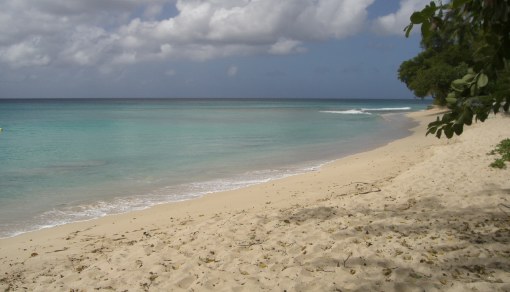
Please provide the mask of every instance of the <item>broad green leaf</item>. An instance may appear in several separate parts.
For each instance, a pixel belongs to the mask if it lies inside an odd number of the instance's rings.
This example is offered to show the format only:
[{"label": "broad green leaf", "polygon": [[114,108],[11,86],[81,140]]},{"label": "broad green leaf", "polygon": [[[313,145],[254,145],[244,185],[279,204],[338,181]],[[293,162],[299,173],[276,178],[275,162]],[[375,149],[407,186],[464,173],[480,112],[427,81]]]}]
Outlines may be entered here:
[{"label": "broad green leaf", "polygon": [[456,9],[470,1],[471,0],[453,0],[451,4],[452,4],[452,8]]},{"label": "broad green leaf", "polygon": [[454,80],[451,84],[451,88],[454,90],[458,92],[463,92],[464,90],[467,86],[467,82],[462,79],[456,79],[458,80]]},{"label": "broad green leaf", "polygon": [[456,135],[461,135],[463,132],[463,124],[457,124],[453,126],[454,131]]},{"label": "broad green leaf", "polygon": [[467,81],[463,78],[461,79],[457,79],[453,81],[452,82],[453,85],[460,86],[467,86],[468,82],[469,81]]},{"label": "broad green leaf", "polygon": [[423,15],[422,12],[415,12],[411,15],[410,19],[412,24],[418,24],[422,23],[426,20],[426,16]]},{"label": "broad green leaf", "polygon": [[489,80],[487,75],[486,75],[482,73],[478,76],[477,85],[480,89],[481,88],[485,87],[488,83]]},{"label": "broad green leaf", "polygon": [[442,133],[442,129],[439,129],[436,133],[436,137],[439,138],[441,138]]},{"label": "broad green leaf", "polygon": [[437,129],[437,127],[434,127],[429,124],[428,127],[428,129],[426,135],[433,134],[435,134]]},{"label": "broad green leaf", "polygon": [[434,15],[437,9],[436,3],[433,1],[431,1],[422,11],[426,16],[430,17]]},{"label": "broad green leaf", "polygon": [[473,73],[469,73],[465,75],[464,75],[461,80],[462,80],[466,82],[472,82],[473,80],[476,76],[477,75]]},{"label": "broad green leaf", "polygon": [[409,25],[405,27],[405,30],[404,28],[406,38],[408,38],[412,30],[413,26],[412,22],[410,25],[409,23]]},{"label": "broad green leaf", "polygon": [[462,113],[465,115],[464,120],[464,124],[468,125],[468,126],[472,124],[473,117],[473,113],[469,108],[467,109]]},{"label": "broad green leaf", "polygon": [[456,87],[453,85],[452,84],[452,89],[457,92],[459,92],[459,93],[464,91],[464,88],[462,87]]},{"label": "broad green leaf", "polygon": [[447,138],[449,139],[453,137],[454,131],[451,126],[452,125],[448,125],[444,127],[444,132]]},{"label": "broad green leaf", "polygon": [[457,98],[453,97],[448,97],[447,96],[446,101],[448,104],[452,105],[456,104],[457,100]]}]

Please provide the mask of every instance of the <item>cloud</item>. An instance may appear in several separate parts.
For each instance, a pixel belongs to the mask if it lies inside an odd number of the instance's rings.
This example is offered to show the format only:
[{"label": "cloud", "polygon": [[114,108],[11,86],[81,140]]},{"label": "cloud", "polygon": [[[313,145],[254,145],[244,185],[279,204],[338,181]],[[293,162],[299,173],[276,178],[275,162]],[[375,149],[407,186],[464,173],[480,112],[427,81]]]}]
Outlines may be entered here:
[{"label": "cloud", "polygon": [[227,71],[227,75],[230,77],[235,77],[238,73],[238,67],[233,65],[229,67]]},{"label": "cloud", "polygon": [[[239,0],[93,0],[83,1],[77,0],[5,0],[0,16],[0,61],[16,67],[44,65],[73,66],[93,66],[105,68],[145,62],[184,59],[200,61],[236,55],[264,54],[288,54],[304,52],[306,43],[345,38],[361,31],[366,23],[367,9],[375,0]],[[177,12],[174,16],[159,20],[167,5],[174,5]],[[31,42],[34,38],[39,40],[36,47]]]},{"label": "cloud", "polygon": [[430,3],[430,0],[400,0],[400,7],[398,11],[378,18],[374,21],[373,26],[373,30],[377,33],[383,35],[404,35],[404,28],[409,24],[411,15],[414,11],[418,11],[424,8],[426,4]]},{"label": "cloud", "polygon": [[0,49],[0,60],[9,63],[13,64],[14,67],[35,66],[43,66],[48,65],[50,61],[50,57],[46,55],[37,48],[38,39],[33,39],[33,40],[12,45],[5,48]]},{"label": "cloud", "polygon": [[306,50],[305,48],[300,46],[302,42],[289,39],[281,38],[283,39],[280,39],[269,48],[268,52],[272,54],[275,54],[279,55],[288,54],[294,52],[305,52]]}]

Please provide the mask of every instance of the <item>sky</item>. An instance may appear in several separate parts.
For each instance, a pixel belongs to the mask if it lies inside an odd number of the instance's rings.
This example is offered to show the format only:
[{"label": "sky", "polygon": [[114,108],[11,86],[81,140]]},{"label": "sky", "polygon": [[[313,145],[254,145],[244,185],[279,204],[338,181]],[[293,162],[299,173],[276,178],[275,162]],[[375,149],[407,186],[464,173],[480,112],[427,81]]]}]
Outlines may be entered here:
[{"label": "sky", "polygon": [[397,78],[397,70],[402,61],[412,58],[420,51],[418,28],[410,38],[405,38],[403,31],[411,13],[424,7],[431,0],[2,0],[0,12],[0,98],[289,98],[413,98],[412,93]]}]

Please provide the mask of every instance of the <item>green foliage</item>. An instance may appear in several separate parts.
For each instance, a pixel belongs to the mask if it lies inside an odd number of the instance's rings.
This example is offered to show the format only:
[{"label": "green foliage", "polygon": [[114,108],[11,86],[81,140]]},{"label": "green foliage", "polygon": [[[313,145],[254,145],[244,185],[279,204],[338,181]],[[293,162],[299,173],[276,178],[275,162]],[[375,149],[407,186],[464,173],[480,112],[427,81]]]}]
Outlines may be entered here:
[{"label": "green foliage", "polygon": [[493,155],[499,155],[500,157],[501,158],[496,158],[495,161],[490,164],[491,167],[498,168],[503,169],[501,168],[506,168],[506,166],[505,162],[510,161],[510,139],[504,139],[496,146],[497,147],[488,154]]},{"label": "green foliage", "polygon": [[[416,12],[410,17],[411,23],[405,29],[407,37],[415,24],[421,24],[422,44],[426,44],[428,49],[434,49],[433,54],[436,57],[449,48],[456,47],[463,49],[469,54],[469,61],[461,57],[452,63],[447,63],[443,57],[437,62],[444,62],[450,66],[459,66],[466,65],[471,69],[462,72],[463,76],[456,76],[444,74],[443,78],[450,79],[450,87],[447,94],[435,95],[441,97],[445,95],[444,102],[451,111],[429,125],[427,134],[435,134],[439,139],[443,133],[450,139],[454,134],[459,135],[463,132],[463,126],[472,124],[473,120],[479,120],[483,122],[491,112],[497,113],[502,109],[508,112],[510,104],[510,0],[453,0],[446,4],[437,4],[433,1],[421,11]],[[419,87],[402,79],[412,90],[419,89],[418,93],[423,93],[423,88],[429,86]],[[417,79],[418,73],[412,76],[404,70],[405,78],[413,77]],[[463,70],[460,66],[457,73]],[[443,69],[449,68],[443,64]],[[433,94],[432,89],[428,92]]]},{"label": "green foliage", "polygon": [[490,167],[501,169],[506,169],[506,165],[504,160],[502,159],[496,159],[495,161],[490,164]]},{"label": "green foliage", "polygon": [[450,90],[450,86],[451,80],[460,78],[467,72],[468,68],[467,62],[461,61],[456,63],[451,61],[450,55],[455,54],[458,48],[451,46],[440,52],[429,49],[421,53],[413,59],[403,62],[400,67],[398,73],[399,79],[406,84],[409,89],[412,90],[415,96],[423,98],[430,95],[434,98],[436,104],[442,105],[446,105],[446,98]]},{"label": "green foliage", "polygon": [[[435,30],[423,37],[421,43],[423,51],[414,58],[402,63],[398,71],[400,80],[418,97],[433,96],[435,104],[446,106],[446,98],[450,90],[451,81],[462,77],[473,64],[472,59],[472,48],[458,43],[450,39],[454,29],[453,23],[449,20],[444,23],[444,31]],[[414,13],[412,17],[414,21],[425,21],[421,17],[421,13]]]}]

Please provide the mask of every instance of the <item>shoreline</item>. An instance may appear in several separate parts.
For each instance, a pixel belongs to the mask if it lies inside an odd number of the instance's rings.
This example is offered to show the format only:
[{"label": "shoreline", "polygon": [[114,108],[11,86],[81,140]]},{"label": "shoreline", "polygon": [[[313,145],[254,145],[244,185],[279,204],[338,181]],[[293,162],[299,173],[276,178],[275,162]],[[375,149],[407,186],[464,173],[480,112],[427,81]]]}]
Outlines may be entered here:
[{"label": "shoreline", "polygon": [[[0,288],[39,290],[102,289],[127,290],[231,290],[238,291],[286,289],[291,291],[320,290],[388,290],[403,289],[462,290],[468,288],[496,290],[509,289],[510,250],[506,247],[510,241],[510,235],[502,224],[508,224],[508,217],[497,208],[506,202],[509,170],[495,171],[487,167],[490,157],[480,150],[470,151],[475,147],[486,147],[509,133],[498,119],[508,119],[500,116],[469,127],[461,137],[448,140],[423,135],[436,110],[409,114],[419,123],[410,136],[396,140],[378,148],[348,156],[324,165],[318,170],[236,190],[212,194],[188,201],[155,206],[149,209],[54,227],[0,240]],[[494,234],[478,242],[476,234]],[[449,167],[457,167],[462,170],[451,174]],[[501,132],[491,133],[489,127]],[[476,138],[484,132],[484,139]]]},{"label": "shoreline", "polygon": [[[159,205],[172,204],[196,199],[218,193],[233,191],[279,180],[316,171],[326,165],[348,156],[361,153],[385,146],[393,141],[401,139],[412,134],[412,128],[417,126],[417,122],[408,116],[414,112],[401,113],[397,111],[405,109],[396,107],[397,112],[381,114],[380,118],[386,123],[396,123],[397,125],[385,130],[384,134],[363,135],[350,140],[332,143],[339,148],[344,147],[348,149],[336,150],[332,155],[333,146],[329,146],[328,154],[321,153],[320,155],[315,154],[303,162],[291,162],[291,164],[282,165],[269,169],[254,169],[241,174],[204,181],[192,182],[181,185],[159,187],[151,190],[150,193],[154,192],[158,193],[168,188],[175,188],[179,191],[166,195],[155,195],[150,199],[145,199],[146,195],[134,195],[126,197],[115,197],[105,201],[101,200],[73,206],[68,206],[69,209],[54,209],[37,215],[46,218],[48,213],[66,213],[60,218],[54,218],[36,224],[36,218],[27,219],[22,223],[29,227],[24,230],[18,230],[4,236],[0,235],[0,240],[12,238],[29,233],[36,232],[70,224],[93,221],[101,218],[126,214],[147,210]],[[317,145],[313,152],[321,152],[323,145]],[[375,111],[384,111],[389,109],[384,108]],[[352,145],[364,145],[356,148]],[[99,215],[87,215],[92,212]],[[256,176],[263,172],[261,177]],[[405,110],[411,110],[408,106]],[[82,219],[72,219],[72,217],[78,218]],[[207,190],[203,186],[208,186]],[[76,209],[81,210],[76,213]]]}]

